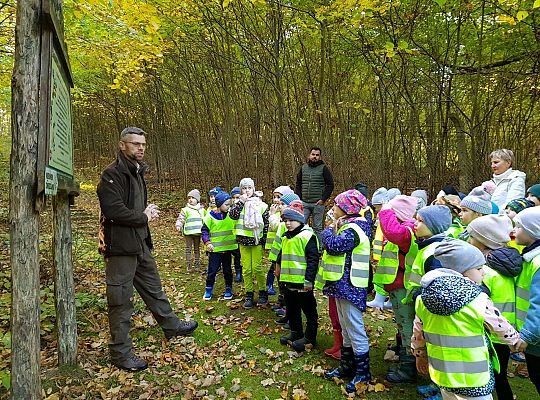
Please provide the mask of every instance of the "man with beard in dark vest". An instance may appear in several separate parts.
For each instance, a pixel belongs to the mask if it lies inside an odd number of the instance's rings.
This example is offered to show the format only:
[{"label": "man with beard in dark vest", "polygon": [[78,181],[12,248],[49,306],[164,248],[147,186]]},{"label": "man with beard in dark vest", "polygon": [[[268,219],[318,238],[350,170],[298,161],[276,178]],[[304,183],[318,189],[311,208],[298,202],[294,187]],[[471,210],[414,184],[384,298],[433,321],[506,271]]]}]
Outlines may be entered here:
[{"label": "man with beard in dark vest", "polygon": [[312,226],[319,240],[323,227],[325,208],[325,202],[329,199],[332,194],[334,187],[333,177],[330,170],[321,158],[321,149],[318,147],[312,147],[308,158],[308,162],[303,165],[297,175],[295,192],[301,198],[304,208],[305,221],[307,224],[310,215],[313,215],[313,222]]}]

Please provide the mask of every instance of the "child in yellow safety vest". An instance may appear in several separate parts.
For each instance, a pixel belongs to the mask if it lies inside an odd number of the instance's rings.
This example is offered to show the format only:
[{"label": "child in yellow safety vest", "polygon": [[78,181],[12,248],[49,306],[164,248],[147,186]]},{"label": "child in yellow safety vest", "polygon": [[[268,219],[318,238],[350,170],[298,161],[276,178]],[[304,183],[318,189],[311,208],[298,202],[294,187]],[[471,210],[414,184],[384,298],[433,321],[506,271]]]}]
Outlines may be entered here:
[{"label": "child in yellow safety vest", "polygon": [[483,268],[485,259],[481,251],[467,242],[452,238],[447,238],[435,248],[434,256],[440,263],[442,267],[427,273],[422,277],[421,288],[415,302],[416,317],[414,323],[411,345],[418,371],[429,376],[440,388],[442,399],[491,400],[494,383],[493,371],[499,369],[497,358],[488,335],[496,336],[501,343],[515,347],[522,343],[516,330],[504,317],[480,287],[484,274]]},{"label": "child in yellow safety vest", "polygon": [[[520,198],[509,201],[507,204],[505,210],[506,215],[511,219],[513,223],[515,217],[522,211],[527,208],[535,206],[534,202],[525,198]],[[524,246],[517,245],[515,242],[515,238],[512,231],[510,235],[511,240],[508,245],[515,248],[520,252],[523,250]]]},{"label": "child in yellow safety vest", "polygon": [[[510,234],[513,228],[511,220],[505,215],[485,215],[474,220],[466,227],[469,234],[468,241],[482,252],[486,258],[485,275],[483,279],[482,286],[502,315],[515,327],[516,322],[515,303],[515,278],[521,273],[523,260],[518,250],[507,246],[510,239]],[[500,342],[495,336],[491,338],[500,363],[500,371],[494,373],[495,379],[495,387],[498,399],[513,399],[513,394],[507,376],[507,369],[510,356],[510,350],[507,345]]]},{"label": "child in yellow safety vest", "polygon": [[[278,227],[281,220],[281,212],[283,204],[280,200],[283,195],[294,193],[290,187],[286,186],[279,186],[273,192],[273,200],[269,210],[269,227],[265,244],[265,250],[270,251],[275,240]],[[267,274],[266,284],[268,295],[272,296],[276,294],[273,285],[275,277],[275,260],[270,259],[271,265]]]},{"label": "child in yellow safety vest", "polygon": [[[232,254],[234,263],[235,279],[235,283],[241,283],[243,279],[242,274],[241,256],[239,248],[238,248],[234,250],[233,249]],[[241,194],[240,188],[237,187],[232,188],[230,193],[231,197],[231,204],[237,203]]]},{"label": "child in yellow safety vest", "polygon": [[524,260],[523,269],[516,282],[516,320],[517,328],[520,332],[520,336],[524,341],[523,345],[517,347],[517,351],[524,351],[528,369],[529,377],[540,395],[540,271],[540,207],[531,207],[520,212],[514,219],[516,226],[514,230],[516,244],[526,246],[521,253]]},{"label": "child in yellow safety vest", "polygon": [[[287,315],[289,319],[290,331],[289,335],[280,338],[280,343],[284,345],[291,345],[296,352],[301,352],[316,345],[318,323],[317,304],[313,292],[314,284],[320,259],[318,241],[313,229],[305,224],[304,211],[302,201],[296,200],[282,210],[282,217],[287,230],[281,236],[282,244],[277,259],[276,273],[284,287],[285,300],[287,307]],[[306,318],[306,328],[304,332],[302,321],[302,311]]]},{"label": "child in yellow safety vest", "polygon": [[231,202],[231,196],[227,193],[222,191],[216,194],[215,199],[216,209],[211,211],[205,216],[202,231],[202,239],[208,251],[209,255],[205,292],[203,300],[207,301],[212,299],[216,276],[220,269],[223,271],[225,283],[225,292],[223,298],[227,300],[233,299],[232,283],[233,285],[232,266],[232,253],[238,246],[234,233],[233,234],[234,221],[230,219],[228,212]]},{"label": "child in yellow safety vest", "polygon": [[356,391],[355,385],[361,382],[369,382],[371,378],[369,363],[369,341],[364,325],[362,313],[366,310],[367,289],[369,280],[371,236],[371,221],[367,221],[361,214],[367,203],[366,198],[357,190],[349,190],[336,196],[333,211],[335,221],[320,234],[324,251],[317,281],[324,282],[323,294],[334,299],[336,307],[343,340],[340,353],[341,358],[339,367],[324,373],[327,379],[341,379],[348,378],[352,379],[345,388],[348,393],[352,393]]},{"label": "child in yellow safety vest", "polygon": [[[255,182],[250,178],[243,178],[240,183],[241,194],[237,202],[231,206],[229,213],[230,216],[235,222],[234,232],[239,245],[242,263],[244,285],[246,293],[246,298],[244,304],[244,308],[249,309],[254,307],[254,290],[258,289],[259,297],[257,301],[257,305],[264,306],[268,303],[268,294],[266,288],[266,274],[263,270],[262,264],[263,254],[263,249],[266,239],[268,227],[268,205],[255,195]],[[256,281],[255,286],[254,277]]]},{"label": "child in yellow safety vest", "polygon": [[[200,194],[199,190],[195,189],[189,192],[186,206],[181,210],[175,225],[176,228],[185,239],[185,251],[187,270],[189,272],[193,266],[198,270],[200,267],[200,243],[202,223],[205,214],[205,210],[200,204]],[[193,253],[193,264],[192,261],[192,251]]]}]

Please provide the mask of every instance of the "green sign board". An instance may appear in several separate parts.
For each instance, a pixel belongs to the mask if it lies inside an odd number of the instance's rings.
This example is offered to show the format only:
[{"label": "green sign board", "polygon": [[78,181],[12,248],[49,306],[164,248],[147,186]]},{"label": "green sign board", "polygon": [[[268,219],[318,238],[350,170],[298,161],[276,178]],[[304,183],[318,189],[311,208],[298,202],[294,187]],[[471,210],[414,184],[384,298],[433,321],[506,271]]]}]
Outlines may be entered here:
[{"label": "green sign board", "polygon": [[48,166],[73,177],[73,148],[72,117],[70,84],[64,73],[55,47],[53,45],[51,71],[50,103],[49,140],[49,155]]}]

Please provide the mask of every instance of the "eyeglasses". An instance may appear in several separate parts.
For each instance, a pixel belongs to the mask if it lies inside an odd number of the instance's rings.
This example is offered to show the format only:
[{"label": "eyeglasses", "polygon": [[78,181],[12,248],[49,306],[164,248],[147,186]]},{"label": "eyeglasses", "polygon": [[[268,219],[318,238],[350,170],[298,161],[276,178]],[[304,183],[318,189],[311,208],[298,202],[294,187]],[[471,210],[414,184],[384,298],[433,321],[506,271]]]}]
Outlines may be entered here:
[{"label": "eyeglasses", "polygon": [[146,148],[146,143],[137,142],[125,141],[124,142],[124,143],[128,143],[134,146],[135,147],[139,147]]}]

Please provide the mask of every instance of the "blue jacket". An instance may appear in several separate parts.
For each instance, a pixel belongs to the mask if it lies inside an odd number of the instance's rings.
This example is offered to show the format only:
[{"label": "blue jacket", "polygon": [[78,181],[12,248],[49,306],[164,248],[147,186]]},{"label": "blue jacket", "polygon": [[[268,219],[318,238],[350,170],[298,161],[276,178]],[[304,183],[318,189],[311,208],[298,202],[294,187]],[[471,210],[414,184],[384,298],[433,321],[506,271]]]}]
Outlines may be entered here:
[{"label": "blue jacket", "polygon": [[[525,352],[535,356],[540,357],[540,270],[533,277],[530,288],[530,303],[525,323],[520,332],[521,338],[529,344]],[[535,258],[540,257],[540,240],[537,240],[534,244],[523,249],[523,259],[528,262]]]}]

